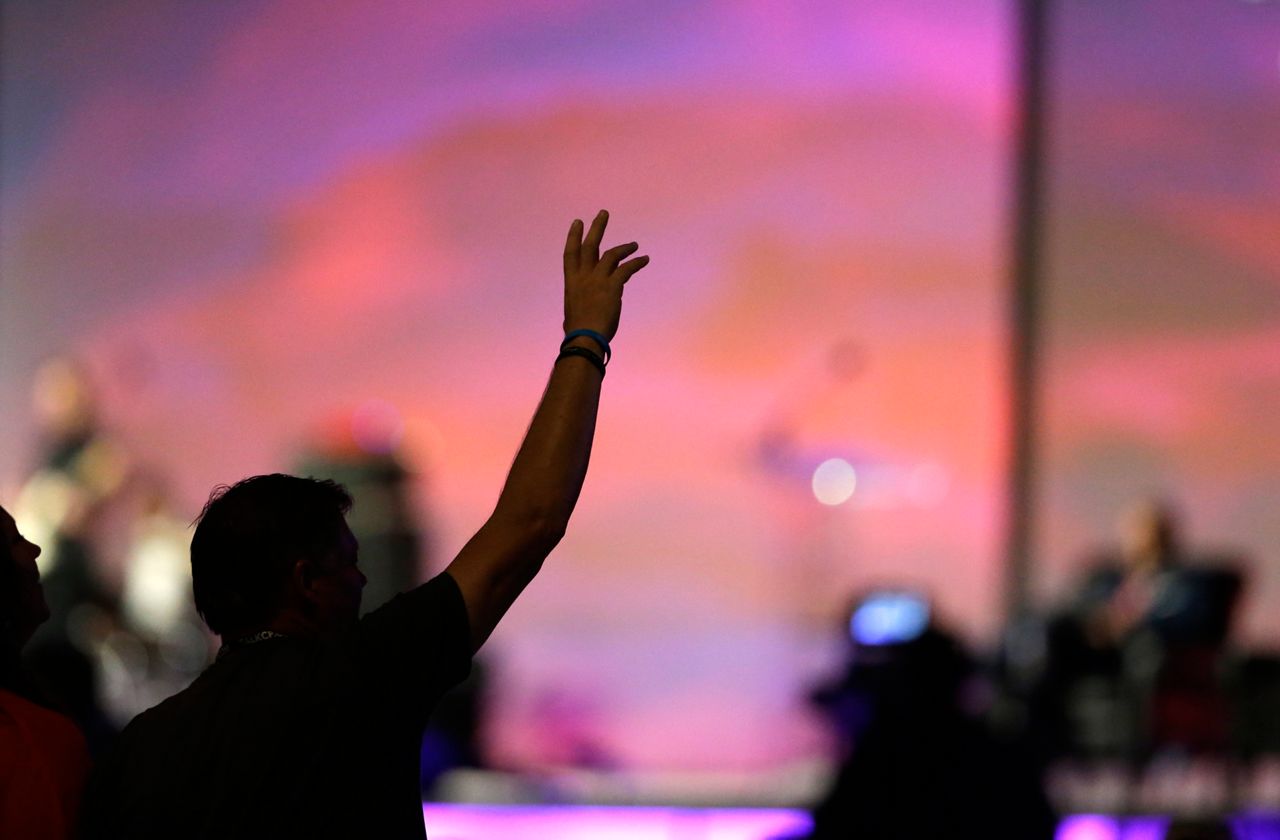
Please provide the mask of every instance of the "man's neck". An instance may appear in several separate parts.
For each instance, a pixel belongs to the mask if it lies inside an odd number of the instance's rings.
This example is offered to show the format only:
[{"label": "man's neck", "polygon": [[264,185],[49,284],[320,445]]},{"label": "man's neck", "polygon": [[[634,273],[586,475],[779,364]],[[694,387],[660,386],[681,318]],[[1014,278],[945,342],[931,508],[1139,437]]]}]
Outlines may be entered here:
[{"label": "man's neck", "polygon": [[222,635],[224,644],[233,642],[260,634],[266,633],[293,638],[312,638],[321,635],[321,629],[306,616],[295,610],[288,609],[279,613],[270,621],[264,624],[241,627],[228,631]]}]

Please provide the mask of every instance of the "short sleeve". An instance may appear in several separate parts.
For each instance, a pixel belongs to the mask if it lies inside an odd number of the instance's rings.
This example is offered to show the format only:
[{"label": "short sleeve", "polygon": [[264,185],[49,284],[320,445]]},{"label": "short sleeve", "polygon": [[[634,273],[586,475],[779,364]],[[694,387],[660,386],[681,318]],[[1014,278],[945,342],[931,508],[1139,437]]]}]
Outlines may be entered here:
[{"label": "short sleeve", "polygon": [[386,692],[378,705],[390,705],[425,723],[431,709],[443,693],[467,677],[471,666],[470,628],[464,600],[457,584],[447,573],[442,573],[415,589],[397,596],[361,619],[356,638],[357,668],[369,681],[369,690]]}]

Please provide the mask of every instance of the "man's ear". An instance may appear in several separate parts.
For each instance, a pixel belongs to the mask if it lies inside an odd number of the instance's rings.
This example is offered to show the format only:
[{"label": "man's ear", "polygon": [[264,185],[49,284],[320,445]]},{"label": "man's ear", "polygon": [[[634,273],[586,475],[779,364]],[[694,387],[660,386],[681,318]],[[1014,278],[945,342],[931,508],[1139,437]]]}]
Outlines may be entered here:
[{"label": "man's ear", "polygon": [[313,592],[313,585],[316,575],[312,564],[306,557],[300,557],[295,562],[292,568],[292,582],[294,590],[305,600],[311,600]]}]

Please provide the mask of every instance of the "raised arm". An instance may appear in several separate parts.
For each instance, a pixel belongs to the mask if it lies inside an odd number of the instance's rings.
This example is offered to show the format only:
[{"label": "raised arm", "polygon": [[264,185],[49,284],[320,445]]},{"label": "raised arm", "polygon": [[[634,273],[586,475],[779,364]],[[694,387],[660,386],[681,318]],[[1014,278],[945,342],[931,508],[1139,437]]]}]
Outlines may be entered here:
[{"label": "raised arm", "polygon": [[[586,475],[603,377],[590,353],[603,356],[603,349],[590,337],[574,337],[568,346],[581,347],[590,354],[563,356],[554,363],[546,388],[491,516],[446,569],[460,587],[468,612],[473,651],[481,646],[563,535]],[[583,238],[583,223],[576,219],[570,227],[564,254],[564,331],[591,330],[612,341],[619,324],[623,288],[628,279],[648,263],[648,256],[625,259],[637,251],[636,242],[617,246],[601,254],[599,249],[608,220],[607,211],[600,211]]]}]

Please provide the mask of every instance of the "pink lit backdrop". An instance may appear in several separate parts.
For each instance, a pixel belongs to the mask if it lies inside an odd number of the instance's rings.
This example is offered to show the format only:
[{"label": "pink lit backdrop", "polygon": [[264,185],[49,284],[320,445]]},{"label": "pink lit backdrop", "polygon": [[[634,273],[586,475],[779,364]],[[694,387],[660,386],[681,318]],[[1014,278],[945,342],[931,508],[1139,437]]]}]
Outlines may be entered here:
[{"label": "pink lit backdrop", "polygon": [[[639,239],[654,263],[631,287],[608,381],[592,471],[570,534],[490,645],[500,693],[492,739],[497,759],[521,765],[555,762],[568,740],[588,744],[623,767],[758,770],[814,755],[823,739],[799,697],[827,664],[836,618],[854,588],[878,581],[914,582],[936,591],[947,619],[976,634],[994,629],[1000,498],[1006,26],[1003,4],[687,3],[333,3],[254,2],[198,6],[139,2],[16,6],[5,25],[4,412],[8,428],[26,429],[23,392],[37,359],[69,348],[87,357],[104,394],[108,423],[141,458],[172,472],[183,510],[195,514],[212,484],[290,466],[302,440],[333,411],[382,399],[404,417],[407,451],[424,478],[419,495],[442,564],[486,517],[554,357],[560,323],[559,250],[569,220],[609,207],[617,237]],[[822,507],[809,488],[814,467],[835,455],[855,463],[861,481],[847,505]],[[15,445],[0,464],[10,486],[28,459]]]},{"label": "pink lit backdrop", "polygon": [[[9,431],[0,459],[5,499],[30,461],[25,389],[40,358],[70,349],[90,360],[111,427],[139,458],[171,473],[181,509],[194,515],[212,484],[291,465],[306,438],[335,411],[384,400],[404,418],[406,451],[420,472],[419,502],[442,564],[488,513],[553,357],[559,329],[559,248],[569,219],[609,207],[616,238],[638,239],[654,261],[629,291],[589,482],[569,536],[490,645],[500,691],[494,757],[524,767],[555,761],[564,739],[593,744],[625,768],[748,770],[782,766],[821,751],[822,734],[797,698],[829,662],[833,622],[852,591],[881,582],[920,584],[937,596],[944,619],[977,641],[998,627],[1005,398],[1003,381],[1011,30],[1008,3],[401,2],[131,3],[43,2],[5,6],[0,221],[0,417]],[[1252,553],[1258,597],[1280,599],[1276,506],[1278,381],[1275,113],[1278,5],[1204,1],[1158,16],[1149,4],[1064,4],[1053,126],[1040,594],[1055,598],[1125,499],[1155,483],[1184,500],[1194,535]],[[831,456],[851,461],[859,480],[848,503],[823,507],[809,489],[813,468]],[[1264,640],[1277,623],[1255,602],[1247,627]]]}]

